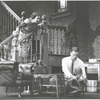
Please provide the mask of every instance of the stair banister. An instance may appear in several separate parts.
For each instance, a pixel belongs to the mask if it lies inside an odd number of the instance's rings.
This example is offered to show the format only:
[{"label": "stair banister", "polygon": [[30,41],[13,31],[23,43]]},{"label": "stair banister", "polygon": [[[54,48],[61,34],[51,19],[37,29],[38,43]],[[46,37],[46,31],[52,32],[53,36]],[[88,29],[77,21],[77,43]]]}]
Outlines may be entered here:
[{"label": "stair banister", "polygon": [[10,41],[13,37],[13,35],[11,35],[8,37],[0,43],[1,44],[5,44]]},{"label": "stair banister", "polygon": [[39,28],[38,26],[35,30],[34,28],[34,31],[30,33],[25,35],[24,37],[19,40],[19,44],[20,43],[25,39],[29,37],[39,29]]},{"label": "stair banister", "polygon": [[14,16],[18,21],[19,23],[20,21],[20,17],[8,6],[5,2],[1,1],[1,4],[5,7],[8,12],[10,12],[10,14]]},{"label": "stair banister", "polygon": [[[13,16],[14,19],[15,17],[16,21],[20,22],[20,20],[21,18],[8,6],[5,2],[1,1],[2,6]],[[13,37],[13,35],[11,35],[8,37],[0,43],[1,44],[5,44],[10,41]],[[13,27],[14,27],[14,26],[13,25]]]},{"label": "stair banister", "polygon": [[44,15],[42,15],[42,19],[41,23],[38,24],[36,29],[34,29],[34,31],[30,33],[25,35],[22,39],[19,40],[19,44],[20,43],[25,39],[29,37],[41,28],[45,27],[46,25],[47,27],[46,20],[46,16]]},{"label": "stair banister", "polygon": [[[7,9],[5,10],[9,12],[8,13],[7,16],[9,13],[9,19],[11,19],[10,23],[9,21],[9,26],[8,26],[10,29],[10,33],[11,33],[15,30],[14,27],[15,29],[18,25],[19,22],[20,24],[21,19],[8,5],[3,1],[1,1],[1,5],[5,8],[3,9]],[[10,36],[3,40],[0,44],[3,45],[7,44],[10,40],[13,40],[14,43],[13,44],[15,43],[17,38],[15,36],[14,37],[12,33]],[[17,55],[17,49],[16,45],[13,45],[12,53],[13,51],[12,55],[13,53],[13,60],[16,61],[17,61],[17,57],[16,59]],[[4,53],[4,52],[5,51],[1,52]],[[5,59],[6,60],[9,58]],[[11,24],[12,23],[14,24]]]}]

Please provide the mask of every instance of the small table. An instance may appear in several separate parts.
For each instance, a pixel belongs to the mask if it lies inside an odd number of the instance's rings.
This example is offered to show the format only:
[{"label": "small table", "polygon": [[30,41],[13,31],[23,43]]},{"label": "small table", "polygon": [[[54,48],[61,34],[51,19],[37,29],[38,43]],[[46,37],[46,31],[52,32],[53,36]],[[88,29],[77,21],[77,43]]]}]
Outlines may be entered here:
[{"label": "small table", "polygon": [[[59,90],[63,87],[64,97],[66,94],[66,92],[64,90],[66,90],[65,87],[64,75],[62,74],[33,74],[34,80],[38,78],[39,82],[39,94],[44,93],[54,93],[52,94],[56,93],[58,99],[59,95]],[[56,88],[56,91],[54,92],[49,91],[51,92],[48,91],[44,92],[42,90],[43,86],[48,88],[49,86],[49,88],[54,87]],[[52,83],[47,84],[43,84],[43,79],[50,79],[48,80],[53,79],[55,80],[53,80],[54,84]],[[50,82],[50,81],[49,80],[49,82]]]}]

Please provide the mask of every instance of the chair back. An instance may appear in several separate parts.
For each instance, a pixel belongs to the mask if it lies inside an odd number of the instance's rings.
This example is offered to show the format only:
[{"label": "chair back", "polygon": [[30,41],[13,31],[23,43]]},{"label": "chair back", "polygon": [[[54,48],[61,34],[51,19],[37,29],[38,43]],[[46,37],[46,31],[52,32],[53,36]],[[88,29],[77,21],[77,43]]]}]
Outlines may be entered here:
[{"label": "chair back", "polygon": [[42,67],[35,66],[34,69],[34,74],[47,74],[47,66],[40,66]]}]

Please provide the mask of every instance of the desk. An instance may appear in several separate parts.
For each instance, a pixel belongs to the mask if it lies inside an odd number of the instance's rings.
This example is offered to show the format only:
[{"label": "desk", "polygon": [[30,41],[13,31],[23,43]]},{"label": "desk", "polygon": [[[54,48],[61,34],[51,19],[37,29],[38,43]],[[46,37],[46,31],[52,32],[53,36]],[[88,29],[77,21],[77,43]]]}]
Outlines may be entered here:
[{"label": "desk", "polygon": [[[63,92],[64,96],[66,96],[66,92],[64,91],[66,91],[65,86],[64,75],[62,74],[33,74],[34,79],[38,78],[39,80],[39,91],[40,95],[42,93],[54,93],[52,94],[56,93],[58,99],[61,89],[62,89],[62,94]],[[48,90],[44,92],[43,91],[43,87],[49,88],[54,87],[55,87],[55,90],[57,91],[48,91]],[[47,84],[46,82],[44,85],[43,81],[45,81],[42,79],[48,79],[49,80]],[[51,79],[51,80],[50,81],[50,79]],[[54,79],[54,80],[53,81],[53,79]]]}]

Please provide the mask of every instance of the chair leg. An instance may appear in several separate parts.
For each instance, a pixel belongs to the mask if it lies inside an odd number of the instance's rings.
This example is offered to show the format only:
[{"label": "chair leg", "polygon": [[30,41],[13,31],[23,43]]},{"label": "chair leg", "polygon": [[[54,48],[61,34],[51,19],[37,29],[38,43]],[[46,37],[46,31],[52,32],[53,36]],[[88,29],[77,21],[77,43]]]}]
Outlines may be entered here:
[{"label": "chair leg", "polygon": [[58,82],[57,78],[58,78],[56,74],[56,90],[57,98],[59,98],[59,93]]},{"label": "chair leg", "polygon": [[41,77],[38,77],[39,84],[38,87],[38,92],[40,96],[42,93],[42,82]]},{"label": "chair leg", "polygon": [[5,95],[7,95],[8,87],[6,87]]},{"label": "chair leg", "polygon": [[85,87],[83,87],[83,94],[84,96],[85,88]]},{"label": "chair leg", "polygon": [[21,98],[21,94],[18,94],[18,98]]},{"label": "chair leg", "polygon": [[57,98],[59,98],[58,86],[57,88],[56,86]]},{"label": "chair leg", "polygon": [[19,93],[18,94],[18,98],[21,98],[21,86],[18,87]]},{"label": "chair leg", "polygon": [[64,97],[66,97],[66,87],[64,85]]},{"label": "chair leg", "polygon": [[28,86],[30,87],[29,91],[30,89],[30,95],[33,96],[33,86],[32,85]]}]

